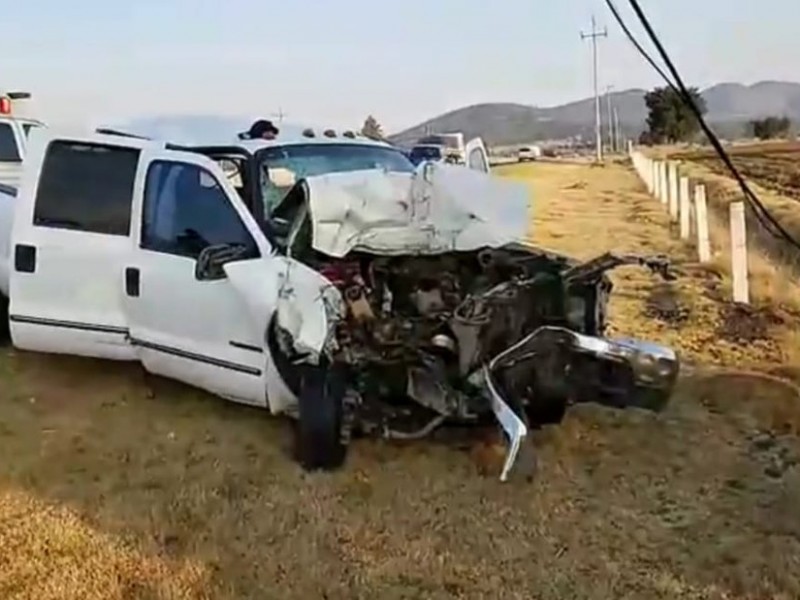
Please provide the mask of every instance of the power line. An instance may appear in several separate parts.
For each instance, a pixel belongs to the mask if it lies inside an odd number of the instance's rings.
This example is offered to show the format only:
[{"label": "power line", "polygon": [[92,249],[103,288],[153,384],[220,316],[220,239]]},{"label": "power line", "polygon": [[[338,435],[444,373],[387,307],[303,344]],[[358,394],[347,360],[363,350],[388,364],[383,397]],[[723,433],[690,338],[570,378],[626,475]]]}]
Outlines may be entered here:
[{"label": "power line", "polygon": [[591,23],[591,32],[587,34],[581,32],[581,40],[591,39],[592,43],[593,63],[593,82],[595,102],[595,115],[596,159],[598,163],[602,161],[602,142],[600,101],[598,87],[598,64],[597,39],[607,37],[607,30],[604,26],[603,31],[597,30],[595,16],[592,14]]},{"label": "power line", "polygon": [[700,109],[686,87],[673,63],[640,6],[637,0],[628,0],[631,6],[675,81],[674,83],[645,51],[630,31],[615,6],[612,0],[605,0],[615,19],[631,42],[648,62],[653,66],[667,83],[678,95],[691,111],[719,157],[734,177],[743,193],[747,204],[765,230],[777,238],[781,238],[796,249],[800,250],[800,242],[778,222],[751,189],[730,158],[717,137],[706,122]]}]

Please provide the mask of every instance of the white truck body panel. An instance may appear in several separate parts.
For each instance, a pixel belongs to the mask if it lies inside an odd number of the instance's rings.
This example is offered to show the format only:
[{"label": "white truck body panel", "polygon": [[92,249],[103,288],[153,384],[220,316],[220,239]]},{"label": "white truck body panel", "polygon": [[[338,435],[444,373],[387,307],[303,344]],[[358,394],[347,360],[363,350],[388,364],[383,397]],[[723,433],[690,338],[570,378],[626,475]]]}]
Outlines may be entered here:
[{"label": "white truck body panel", "polygon": [[0,186],[0,291],[7,299],[9,296],[9,270],[11,259],[11,235],[14,217],[16,197],[16,189],[12,195],[11,189],[4,189]]},{"label": "white truck body panel", "polygon": [[[201,154],[170,149],[165,142],[113,135],[42,130],[31,132],[20,189],[0,188],[0,290],[9,300],[9,318],[13,344],[21,349],[141,362],[147,371],[188,383],[234,401],[270,408],[273,413],[294,412],[298,402],[289,384],[281,377],[267,339],[271,321],[290,334],[295,350],[318,360],[331,338],[333,327],[342,314],[342,295],[319,273],[290,257],[277,255],[219,164]],[[320,207],[350,209],[354,219],[342,219],[341,231],[365,249],[384,254],[437,252],[480,245],[501,245],[516,237],[527,210],[527,193],[486,177],[488,158],[480,140],[473,140],[467,147],[485,155],[472,167],[482,173],[451,166],[399,177],[379,170],[310,179],[311,201],[320,216],[315,229],[326,219]],[[37,213],[41,186],[51,196],[64,193],[61,184],[45,186],[48,157],[57,143],[80,155],[120,151],[135,156],[126,213],[130,219],[125,231],[96,233],[80,228],[83,224],[48,220]],[[180,196],[177,180],[155,176],[153,187],[148,179],[157,166],[189,170],[206,177],[253,241],[255,254],[224,264],[224,276],[213,280],[198,277],[196,258],[147,245],[144,222],[174,222],[179,201],[193,209],[197,195]],[[316,243],[332,256],[348,251],[320,230]],[[516,211],[505,226],[491,222],[500,200]],[[413,225],[395,215],[398,200],[411,202],[415,208]],[[450,230],[459,227],[455,241],[430,235],[430,230]],[[395,232],[379,244],[374,232],[384,224]],[[57,170],[69,183],[69,165],[61,164]],[[353,197],[353,184],[367,186]],[[255,150],[265,144],[258,141],[247,141]],[[85,176],[74,181],[99,181]],[[57,196],[51,206],[62,207]],[[105,170],[95,176],[105,180]]]}]

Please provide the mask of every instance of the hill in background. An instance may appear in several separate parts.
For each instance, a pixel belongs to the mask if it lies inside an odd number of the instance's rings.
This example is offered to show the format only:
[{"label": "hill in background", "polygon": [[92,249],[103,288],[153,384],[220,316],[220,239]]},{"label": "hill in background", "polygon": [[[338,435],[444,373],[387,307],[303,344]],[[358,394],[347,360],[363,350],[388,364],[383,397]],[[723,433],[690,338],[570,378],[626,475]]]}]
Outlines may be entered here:
[{"label": "hill in background", "polygon": [[[594,98],[582,100],[554,107],[544,108],[511,103],[491,103],[472,105],[443,114],[406,130],[390,136],[391,141],[402,145],[412,144],[427,132],[463,131],[468,139],[479,135],[490,145],[512,145],[540,140],[561,139],[580,136],[585,140],[592,140],[594,135]],[[701,91],[708,107],[706,118],[722,137],[742,136],[749,120],[771,116],[787,116],[795,122],[800,122],[800,83],[765,81],[748,86],[734,83],[719,84]],[[611,102],[617,109],[623,134],[635,138],[644,129],[647,113],[644,101],[645,89],[631,89],[611,94]],[[603,95],[601,106],[604,124],[607,116],[606,99]]]}]

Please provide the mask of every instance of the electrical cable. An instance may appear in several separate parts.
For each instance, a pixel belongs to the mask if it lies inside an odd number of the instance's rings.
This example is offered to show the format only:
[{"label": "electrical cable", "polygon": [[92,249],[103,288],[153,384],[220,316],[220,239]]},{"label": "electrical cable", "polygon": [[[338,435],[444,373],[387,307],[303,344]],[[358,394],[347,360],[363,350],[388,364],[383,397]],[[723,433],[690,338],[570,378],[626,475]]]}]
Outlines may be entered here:
[{"label": "electrical cable", "polygon": [[702,113],[683,82],[678,72],[639,4],[637,0],[629,0],[630,4],[674,79],[674,84],[644,49],[627,26],[618,11],[612,0],[605,0],[606,4],[628,39],[645,59],[651,64],[667,83],[679,96],[692,112],[709,141],[719,157],[738,183],[750,208],[762,226],[775,237],[781,238],[800,251],[800,243],[774,217],[751,189],[743,177],[733,163],[716,136],[705,121]]},{"label": "electrical cable", "polygon": [[701,127],[719,156],[738,182],[751,209],[763,227],[775,237],[781,237],[795,247],[800,250],[800,243],[786,230],[782,226],[761,202],[736,168],[714,133],[707,124],[698,106],[684,84],[681,77],[640,6],[637,0],[629,0],[630,4],[665,63],[668,69],[673,76],[682,94],[684,102],[693,112]]},{"label": "electrical cable", "polygon": [[638,4],[634,5],[634,11],[638,7],[637,17],[643,18],[648,32],[673,73],[677,76],[680,89],[668,78],[644,49],[627,26],[611,0],[606,0],[607,5],[630,41],[648,62],[654,67],[683,102],[689,106],[723,162],[733,174],[743,191],[750,207],[760,224],[772,235],[776,237],[788,237],[788,241],[796,247],[797,243],[780,225],[755,196],[731,162],[715,135],[706,124],[699,109],[691,95],[685,87],[661,44]]},{"label": "electrical cable", "polygon": [[643,47],[630,30],[618,11],[612,0],[606,0],[606,4],[617,22],[629,40],[641,55],[653,68],[662,78],[673,91],[680,95],[680,91],[675,84],[663,70]]}]

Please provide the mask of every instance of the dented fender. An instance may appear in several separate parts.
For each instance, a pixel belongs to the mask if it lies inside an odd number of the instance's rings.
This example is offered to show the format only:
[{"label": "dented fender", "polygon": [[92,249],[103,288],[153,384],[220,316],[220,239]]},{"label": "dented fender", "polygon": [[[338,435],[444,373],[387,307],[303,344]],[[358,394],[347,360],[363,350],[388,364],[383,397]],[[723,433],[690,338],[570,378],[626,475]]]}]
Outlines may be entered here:
[{"label": "dented fender", "polygon": [[344,304],[340,292],[321,274],[296,260],[281,256],[271,256],[257,261],[246,261],[229,263],[223,267],[233,286],[245,301],[257,326],[266,332],[270,321],[274,315],[280,328],[289,335],[294,351],[315,365],[333,341],[333,330],[336,324],[344,315]]}]

